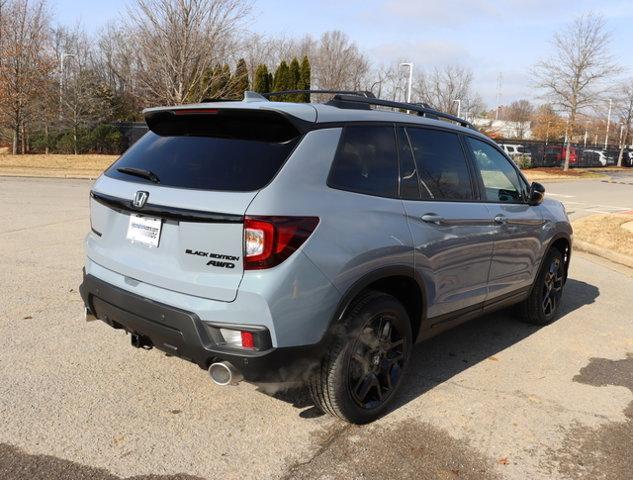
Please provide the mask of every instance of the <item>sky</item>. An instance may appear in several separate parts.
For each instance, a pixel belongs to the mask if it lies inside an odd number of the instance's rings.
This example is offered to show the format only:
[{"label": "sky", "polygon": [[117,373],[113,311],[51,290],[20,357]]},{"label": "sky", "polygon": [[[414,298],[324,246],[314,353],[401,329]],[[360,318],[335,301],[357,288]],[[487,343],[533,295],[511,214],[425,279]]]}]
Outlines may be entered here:
[{"label": "sky", "polygon": [[[490,108],[495,106],[497,93],[497,79],[501,73],[501,105],[522,98],[534,99],[537,94],[531,84],[530,69],[539,59],[550,55],[552,36],[580,14],[589,12],[603,16],[612,35],[611,52],[624,69],[623,75],[633,76],[633,0],[337,0],[285,1],[281,0],[254,0],[252,17],[248,23],[248,29],[265,34],[302,37],[308,33],[316,37],[326,31],[336,29],[344,31],[355,41],[374,65],[387,64],[402,61],[413,62],[416,69],[426,70],[446,64],[460,64],[468,67],[473,71],[474,87]],[[132,0],[85,1],[75,0],[49,0],[57,22],[68,25],[79,22],[90,32],[95,32],[107,22],[121,17]]]}]

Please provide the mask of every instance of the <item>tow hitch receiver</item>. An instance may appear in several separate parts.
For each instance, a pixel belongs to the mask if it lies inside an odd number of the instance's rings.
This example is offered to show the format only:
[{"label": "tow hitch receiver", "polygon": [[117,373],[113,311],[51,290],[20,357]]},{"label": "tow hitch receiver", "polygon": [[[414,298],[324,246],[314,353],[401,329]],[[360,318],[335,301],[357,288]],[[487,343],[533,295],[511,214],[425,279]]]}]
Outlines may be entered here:
[{"label": "tow hitch receiver", "polygon": [[144,336],[138,334],[132,333],[131,336],[131,345],[136,348],[142,348],[148,350],[152,349],[153,345],[150,339]]}]

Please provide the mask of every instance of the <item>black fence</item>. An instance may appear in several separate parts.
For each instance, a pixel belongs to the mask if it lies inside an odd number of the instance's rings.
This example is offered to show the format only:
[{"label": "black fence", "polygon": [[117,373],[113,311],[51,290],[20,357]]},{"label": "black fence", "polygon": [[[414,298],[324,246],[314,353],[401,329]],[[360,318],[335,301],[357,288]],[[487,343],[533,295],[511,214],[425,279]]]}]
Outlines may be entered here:
[{"label": "black fence", "polygon": [[[532,167],[561,167],[565,161],[566,147],[563,143],[510,139],[498,139],[496,143],[508,146],[507,151],[519,163],[523,163],[522,167],[527,167],[527,162]],[[591,168],[617,165],[620,148],[616,145],[610,146],[605,150],[603,145],[579,144],[575,143],[570,145],[570,168]],[[625,149],[622,160],[622,166],[631,167],[633,151]],[[521,145],[520,152],[516,152],[516,145]],[[521,158],[522,156],[530,159]]]}]

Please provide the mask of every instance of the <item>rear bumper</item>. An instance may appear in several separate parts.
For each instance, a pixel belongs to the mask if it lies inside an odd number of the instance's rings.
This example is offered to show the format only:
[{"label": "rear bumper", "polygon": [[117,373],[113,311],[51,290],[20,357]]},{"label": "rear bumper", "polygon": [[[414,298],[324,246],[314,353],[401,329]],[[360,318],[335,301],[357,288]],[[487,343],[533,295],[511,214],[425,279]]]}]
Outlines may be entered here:
[{"label": "rear bumper", "polygon": [[262,335],[267,335],[268,342],[263,342],[265,349],[258,351],[238,351],[221,347],[215,343],[208,327],[196,314],[148,299],[107,283],[92,275],[85,275],[79,290],[86,307],[94,317],[117,329],[123,329],[127,332],[141,336],[150,341],[153,346],[167,353],[190,361],[205,369],[212,363],[218,361],[230,361],[243,375],[245,380],[253,382],[287,382],[305,380],[313,367],[317,365],[324,349],[323,343],[297,347],[271,348],[269,332],[265,331]]}]

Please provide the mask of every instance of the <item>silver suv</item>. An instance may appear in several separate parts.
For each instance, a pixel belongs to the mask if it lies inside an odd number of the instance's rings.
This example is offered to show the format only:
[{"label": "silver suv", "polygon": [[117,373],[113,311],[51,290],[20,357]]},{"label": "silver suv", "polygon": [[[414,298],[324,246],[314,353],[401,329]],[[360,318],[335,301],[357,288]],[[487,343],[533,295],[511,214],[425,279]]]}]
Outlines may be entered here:
[{"label": "silver suv", "polygon": [[515,305],[527,321],[544,326],[557,315],[570,261],[572,230],[562,203],[544,197],[543,186],[528,182],[503,150],[465,121],[418,104],[402,104],[349,93],[336,94],[325,104],[279,103],[248,91],[243,101],[154,108],[143,112],[150,131],[105,171],[92,188],[90,202],[91,232],[86,236],[86,262],[81,294],[85,303],[87,320],[96,318],[131,334],[132,346],[149,349],[154,347],[207,368],[215,383],[225,385],[245,380],[256,383],[301,381],[308,385],[317,407],[353,423],[367,423],[385,412],[402,382],[413,345],[455,325],[494,310]]}]

